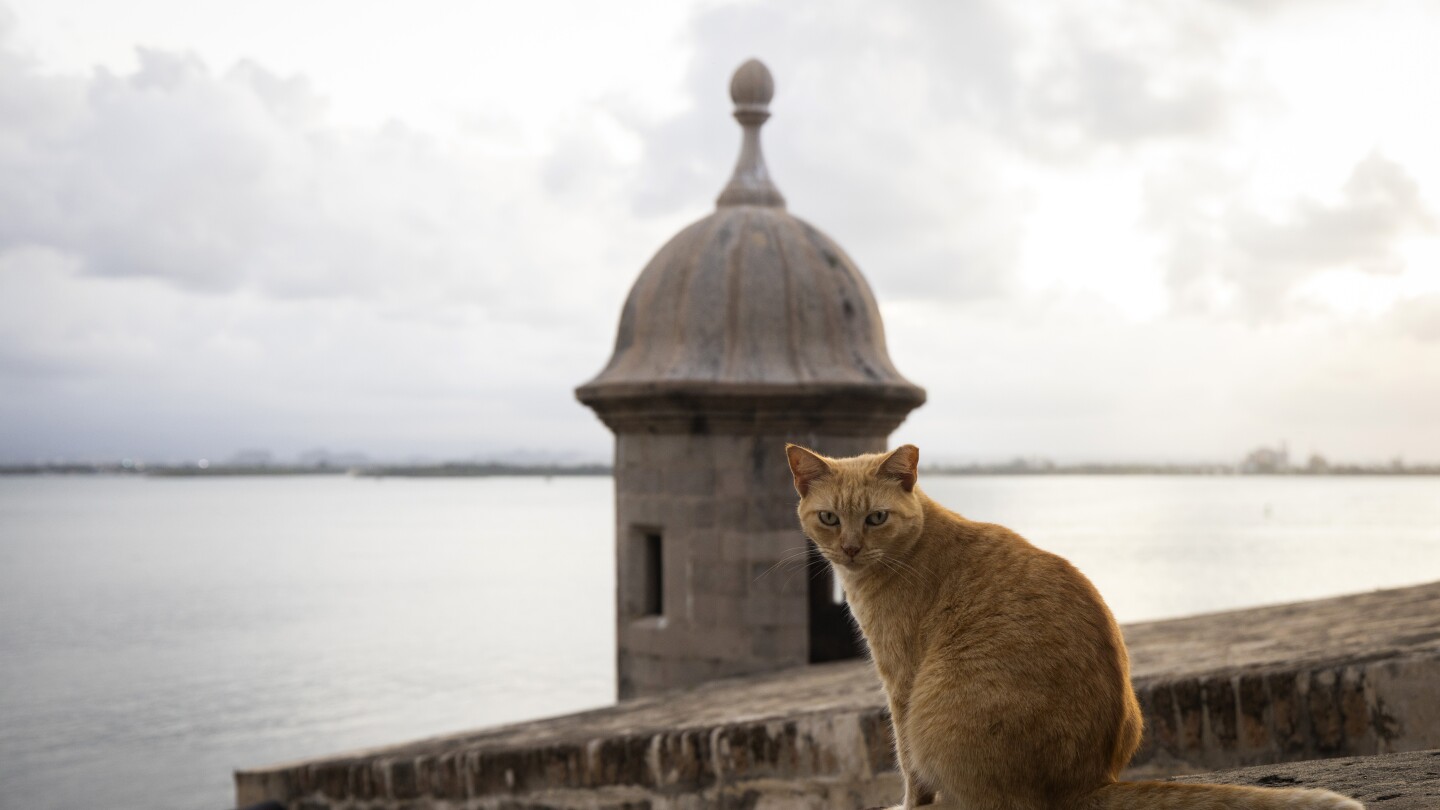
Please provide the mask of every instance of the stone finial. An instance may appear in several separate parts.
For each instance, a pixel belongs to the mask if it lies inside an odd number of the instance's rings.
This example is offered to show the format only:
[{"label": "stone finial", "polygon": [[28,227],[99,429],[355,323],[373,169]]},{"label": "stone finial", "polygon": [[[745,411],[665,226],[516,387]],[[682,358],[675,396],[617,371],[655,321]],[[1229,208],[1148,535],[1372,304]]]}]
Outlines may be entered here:
[{"label": "stone finial", "polygon": [[760,123],[768,116],[768,105],[774,94],[774,80],[767,67],[759,60],[751,59],[740,66],[733,75],[730,87],[730,95],[737,108],[736,117],[740,119],[742,112],[755,112],[761,114]]},{"label": "stone finial", "polygon": [[759,128],[770,116],[768,106],[774,94],[774,80],[767,67],[757,59],[750,59],[739,67],[733,75],[729,92],[735,105],[734,117],[743,127],[742,149],[731,179],[717,200],[717,206],[753,205],[784,208],[785,200],[771,180],[766,167],[760,145]]}]

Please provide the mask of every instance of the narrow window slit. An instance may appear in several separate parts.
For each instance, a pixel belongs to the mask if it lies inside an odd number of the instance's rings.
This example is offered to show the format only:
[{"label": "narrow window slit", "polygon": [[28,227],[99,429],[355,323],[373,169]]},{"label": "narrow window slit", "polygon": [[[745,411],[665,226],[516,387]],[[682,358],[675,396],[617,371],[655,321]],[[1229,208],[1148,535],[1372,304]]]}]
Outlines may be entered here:
[{"label": "narrow window slit", "polygon": [[663,583],[663,538],[659,532],[648,532],[643,535],[643,547],[642,551],[644,559],[642,614],[649,616],[660,616],[664,614]]}]

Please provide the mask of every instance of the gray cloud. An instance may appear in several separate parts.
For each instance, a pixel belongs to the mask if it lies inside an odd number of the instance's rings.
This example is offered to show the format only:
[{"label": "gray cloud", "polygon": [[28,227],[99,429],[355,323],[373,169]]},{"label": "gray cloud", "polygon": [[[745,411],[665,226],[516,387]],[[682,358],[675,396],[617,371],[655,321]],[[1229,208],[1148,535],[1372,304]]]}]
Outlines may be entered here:
[{"label": "gray cloud", "polygon": [[1429,293],[1401,300],[1390,314],[1388,321],[1399,334],[1427,342],[1440,343],[1440,293]]},{"label": "gray cloud", "polygon": [[[1155,55],[1102,48],[1082,35],[1062,38],[1049,63],[1040,71],[1025,98],[1026,105],[1013,123],[1015,133],[1043,157],[1080,157],[1100,147],[1124,147],[1161,139],[1205,137],[1223,128],[1230,103],[1234,103],[1233,88],[1227,88],[1202,69],[1172,77],[1157,74]],[[1156,86],[1174,85],[1161,91]]]},{"label": "gray cloud", "polygon": [[[536,181],[546,157],[489,156],[394,122],[378,130],[341,129],[325,120],[325,99],[302,77],[285,77],[246,61],[218,74],[194,55],[142,49],[135,70],[56,76],[18,54],[0,35],[0,423],[0,459],[149,455],[224,457],[240,446],[267,446],[283,454],[319,444],[399,456],[416,451],[446,457],[553,444],[602,455],[605,435],[570,396],[570,389],[602,366],[605,352],[592,336],[611,332],[629,278],[671,224],[634,225],[613,202],[628,171],[582,171],[573,187],[556,194]],[[607,165],[603,153],[587,166]]]},{"label": "gray cloud", "polygon": [[[605,362],[623,295],[642,265],[685,221],[708,214],[740,147],[726,92],[731,70],[751,55],[766,59],[779,82],[765,144],[770,166],[794,213],[833,235],[864,269],[883,305],[896,363],[931,392],[931,403],[906,426],[957,456],[1022,452],[1077,457],[1208,456],[1273,438],[1276,424],[1304,425],[1330,452],[1355,454],[1376,443],[1433,454],[1440,440],[1423,408],[1377,433],[1354,422],[1380,423],[1391,398],[1436,403],[1411,370],[1435,359],[1435,296],[1413,297],[1373,323],[1296,315],[1295,291],[1330,267],[1392,273],[1400,241],[1435,226],[1419,175],[1378,154],[1362,160],[1330,196],[1292,196],[1277,210],[1251,200],[1243,127],[1284,112],[1236,54],[1237,34],[1279,15],[1186,0],[1091,11],[1031,10],[999,2],[932,4],[789,3],[712,6],[693,20],[689,61],[654,65],[658,74],[681,77],[689,108],[663,117],[617,88],[570,108],[542,144],[513,111],[489,108],[454,135],[418,131],[400,122],[363,130],[330,122],[323,88],[247,61],[219,71],[191,54],[145,50],[136,69],[57,76],[6,47],[0,18],[0,456],[154,453],[222,458],[243,447],[266,447],[282,455],[322,445],[381,457],[423,453],[443,458],[537,446],[605,457],[610,437],[570,394]],[[1077,249],[1069,280],[1040,289],[1020,275],[1047,192],[1087,173],[1127,185],[1163,256],[1128,273],[1164,275],[1175,312],[1138,323],[1080,283],[1095,262]],[[1344,381],[1363,372],[1379,381],[1366,389]],[[1314,402],[1345,403],[1321,415]]]},{"label": "gray cloud", "polygon": [[1417,182],[1398,164],[1375,152],[1357,163],[1335,202],[1303,198],[1295,200],[1290,210],[1280,217],[1268,217],[1252,211],[1240,210],[1231,211],[1227,230],[1234,234],[1235,247],[1250,261],[1279,275],[1294,277],[1325,268],[1347,266],[1367,272],[1394,272],[1397,261],[1390,249],[1395,238],[1415,230],[1433,230],[1435,221],[1421,198]]},{"label": "gray cloud", "polygon": [[1168,280],[1173,298],[1182,309],[1221,311],[1232,309],[1252,319],[1270,320],[1284,314],[1297,287],[1325,270],[1348,269],[1371,274],[1392,274],[1404,268],[1393,248],[1403,236],[1434,231],[1436,222],[1414,178],[1401,165],[1376,152],[1359,160],[1332,200],[1296,196],[1278,212],[1261,210],[1244,198],[1232,195],[1227,188],[1240,185],[1238,178],[1196,166],[1159,179],[1149,187],[1151,221],[1168,239]]},{"label": "gray cloud", "polygon": [[346,297],[378,300],[399,308],[460,300],[493,308],[498,316],[525,304],[528,285],[554,282],[565,264],[552,258],[563,246],[533,244],[530,236],[572,215],[567,201],[534,184],[526,161],[466,154],[396,121],[377,131],[345,130],[324,120],[325,100],[301,77],[283,77],[249,61],[217,74],[194,55],[140,49],[136,70],[121,75],[104,69],[87,78],[46,76],[0,45],[0,113],[0,253],[26,248],[51,249],[76,258],[80,272],[103,278],[155,279],[191,292],[222,295],[245,290],[276,298]]},{"label": "gray cloud", "polygon": [[1244,16],[1209,4],[1183,1],[1119,5],[1097,13],[1096,8],[1060,5],[1042,17],[1021,18],[1013,5],[954,4],[947,15],[934,15],[931,8],[913,8],[913,35],[927,46],[933,64],[943,67],[932,84],[931,99],[948,115],[975,121],[994,131],[1030,159],[1063,162],[1083,161],[1100,154],[1154,144],[1210,138],[1227,130],[1234,112],[1267,95],[1260,77],[1227,70]]},{"label": "gray cloud", "polygon": [[[112,277],[158,277],[195,290],[224,291],[240,286],[263,245],[273,243],[282,201],[264,193],[269,173],[278,168],[274,148],[285,134],[254,84],[249,81],[262,75],[257,69],[237,70],[227,79],[215,79],[195,57],[141,50],[138,71],[124,78],[102,70],[88,81],[46,79],[23,71],[5,72],[3,95],[11,97],[47,96],[67,101],[9,119],[9,139],[21,146],[0,163],[0,187],[24,190],[0,199],[0,250],[44,246],[80,257],[85,272]],[[267,224],[266,211],[276,213]]]},{"label": "gray cloud", "polygon": [[[632,199],[635,212],[644,217],[683,209],[703,215],[725,182],[739,148],[739,128],[729,120],[728,81],[736,65],[753,55],[764,59],[777,77],[777,93],[763,139],[770,168],[793,213],[836,237],[860,265],[883,298],[937,296],[960,300],[998,295],[1008,288],[1018,246],[1020,195],[996,182],[1007,150],[966,106],[989,109],[995,94],[1007,94],[1012,72],[1005,52],[1006,22],[985,4],[961,4],[934,10],[944,19],[927,26],[910,7],[863,10],[854,5],[786,4],[765,6],[721,6],[703,13],[693,24],[696,51],[685,75],[692,110],[642,130],[647,155]],[[937,72],[927,61],[946,48],[958,67]],[[855,25],[855,18],[873,14],[873,25]],[[937,25],[951,34],[948,42],[932,34]],[[934,102],[938,92],[953,109]]]},{"label": "gray cloud", "polygon": [[737,147],[737,129],[726,121],[728,77],[736,64],[755,54],[767,59],[779,82],[765,143],[772,172],[795,212],[840,239],[885,296],[969,300],[1012,293],[1033,194],[1019,178],[1043,164],[1074,164],[1119,150],[1139,151],[1154,145],[1206,146],[1229,130],[1233,110],[1251,105],[1266,93],[1256,77],[1225,70],[1235,29],[1246,21],[1242,12],[1185,2],[1123,7],[1103,16],[1063,8],[1041,21],[1021,18],[1012,4],[892,4],[881,10],[842,4],[741,5],[712,8],[694,21],[695,55],[686,69],[691,111],[641,129],[647,153],[631,200],[637,215],[653,216],[682,209],[702,213],[723,183]]}]

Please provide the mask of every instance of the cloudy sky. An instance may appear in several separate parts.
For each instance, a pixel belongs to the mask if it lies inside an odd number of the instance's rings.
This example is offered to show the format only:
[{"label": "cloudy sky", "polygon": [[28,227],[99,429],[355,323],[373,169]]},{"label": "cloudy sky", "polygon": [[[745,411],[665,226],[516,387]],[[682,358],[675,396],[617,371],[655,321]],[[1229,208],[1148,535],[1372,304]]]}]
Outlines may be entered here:
[{"label": "cloudy sky", "polygon": [[791,210],[832,235],[857,261],[880,298],[895,364],[931,396],[897,434],[937,459],[1232,460],[1262,442],[1347,460],[1440,460],[1440,111],[1433,94],[1440,67],[1440,7],[1428,2],[1282,2],[1013,3],[435,2],[359,4],[337,0],[0,0],[0,460],[226,457],[252,447],[287,456],[318,447],[395,459],[499,457],[608,458],[611,436],[571,394],[607,360],[620,306],[635,274],[672,233],[711,210],[739,146],[726,92],[730,71],[750,55],[767,61],[778,81],[765,152]]}]

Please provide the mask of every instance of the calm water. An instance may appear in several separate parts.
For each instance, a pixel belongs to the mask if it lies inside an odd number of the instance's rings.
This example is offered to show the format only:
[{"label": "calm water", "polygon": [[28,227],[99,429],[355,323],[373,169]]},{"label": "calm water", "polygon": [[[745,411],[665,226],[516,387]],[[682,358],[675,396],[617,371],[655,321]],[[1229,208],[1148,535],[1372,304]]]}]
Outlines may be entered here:
[{"label": "calm water", "polygon": [[[613,695],[613,505],[609,479],[499,479],[382,480],[337,478],[170,479],[58,477],[0,479],[0,808],[225,808],[233,805],[231,770],[601,705]],[[972,518],[1006,523],[1076,562],[1100,587],[1123,622],[1440,580],[1440,478],[936,477],[923,482],[932,495]]]}]

